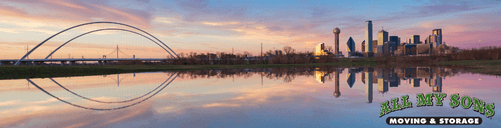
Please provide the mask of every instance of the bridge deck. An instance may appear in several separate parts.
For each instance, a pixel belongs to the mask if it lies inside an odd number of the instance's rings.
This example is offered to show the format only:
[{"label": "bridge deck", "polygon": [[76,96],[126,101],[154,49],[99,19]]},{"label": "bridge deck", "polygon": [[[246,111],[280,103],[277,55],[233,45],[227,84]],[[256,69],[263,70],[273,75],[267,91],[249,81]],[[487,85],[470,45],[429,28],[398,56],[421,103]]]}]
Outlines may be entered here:
[{"label": "bridge deck", "polygon": [[[111,61],[128,60],[134,60],[151,61],[158,61],[165,60],[169,60],[171,59],[161,58],[109,58],[103,59],[105,58],[87,58],[81,59],[81,58],[79,59],[25,59],[21,61],[26,62],[33,62],[31,61],[39,62],[43,62],[60,61]],[[11,62],[14,61],[18,61],[18,59],[8,59],[4,60],[0,60],[1,61],[7,61]]]}]

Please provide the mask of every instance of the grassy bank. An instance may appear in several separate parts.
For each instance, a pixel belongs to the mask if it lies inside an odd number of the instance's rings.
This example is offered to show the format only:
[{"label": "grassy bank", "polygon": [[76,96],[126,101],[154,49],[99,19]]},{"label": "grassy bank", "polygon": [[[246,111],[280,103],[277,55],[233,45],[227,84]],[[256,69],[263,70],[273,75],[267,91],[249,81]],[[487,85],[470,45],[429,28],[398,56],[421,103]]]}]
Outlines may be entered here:
[{"label": "grassy bank", "polygon": [[484,74],[497,75],[501,75],[501,60],[464,60],[460,61],[454,61],[438,62],[437,65],[448,66],[469,66],[474,67],[473,69],[469,69],[470,72]]},{"label": "grassy bank", "polygon": [[[144,72],[167,71],[199,70],[218,69],[231,69],[254,68],[268,68],[285,67],[308,66],[322,66],[324,65],[340,67],[368,67],[385,66],[373,58],[366,58],[352,59],[345,58],[337,60],[339,62],[329,63],[320,63],[298,64],[258,64],[236,65],[101,65],[79,66],[0,66],[0,79],[14,79],[37,78],[63,77],[76,76],[101,75],[121,73]],[[449,66],[472,67],[469,71],[476,73],[496,75],[501,75],[501,60],[465,60],[461,61],[454,61],[438,62],[434,65],[443,66]]]},{"label": "grassy bank", "polygon": [[378,65],[378,62],[372,61],[369,59],[342,59],[337,62],[333,63],[320,63],[298,64],[259,64],[237,65],[100,65],[78,66],[0,66],[0,79],[15,79],[38,78],[63,77],[74,76],[100,75],[121,73],[142,72],[165,71],[199,70],[214,69],[226,69],[259,68],[293,67],[298,66],[320,66],[325,65],[341,67],[373,67]]}]

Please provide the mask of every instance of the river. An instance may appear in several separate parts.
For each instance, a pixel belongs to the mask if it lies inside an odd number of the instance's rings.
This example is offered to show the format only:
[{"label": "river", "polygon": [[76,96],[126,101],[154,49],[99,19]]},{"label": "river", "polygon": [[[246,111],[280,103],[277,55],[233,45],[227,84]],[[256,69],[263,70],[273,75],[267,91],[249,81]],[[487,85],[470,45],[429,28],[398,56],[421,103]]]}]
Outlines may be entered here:
[{"label": "river", "polygon": [[[457,108],[453,109],[449,106],[451,94],[465,95],[483,100],[488,104],[493,103],[497,105],[501,104],[501,78],[494,76],[474,74],[459,69],[418,67],[406,68],[343,68],[321,67],[298,67],[292,68],[183,71],[181,72],[153,72],[71,77],[4,80],[0,80],[0,127],[261,127],[389,127],[386,122],[386,117],[411,116],[449,116],[456,117],[460,116],[479,117],[483,118],[483,123],[473,127],[501,127],[501,118],[498,113],[491,118],[470,109]],[[393,112],[380,117],[381,103],[408,94],[413,107]],[[447,94],[443,106],[416,107],[417,101],[416,94],[443,93]],[[456,127],[452,125],[441,125],[437,127]],[[496,107],[494,112],[500,112],[500,107]],[[410,125],[407,127],[423,127],[418,125]],[[434,127],[430,124],[424,127]]]}]

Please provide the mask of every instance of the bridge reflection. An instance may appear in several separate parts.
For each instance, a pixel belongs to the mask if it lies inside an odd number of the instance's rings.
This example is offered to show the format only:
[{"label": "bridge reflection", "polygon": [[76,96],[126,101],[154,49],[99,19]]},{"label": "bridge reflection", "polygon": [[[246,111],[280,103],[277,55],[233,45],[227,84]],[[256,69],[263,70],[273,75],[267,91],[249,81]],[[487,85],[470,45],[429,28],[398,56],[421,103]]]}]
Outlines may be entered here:
[{"label": "bridge reflection", "polygon": [[[136,105],[145,101],[156,95],[165,88],[178,77],[191,79],[206,78],[227,78],[236,76],[245,78],[250,77],[254,74],[258,74],[265,78],[272,79],[283,79],[284,82],[292,82],[296,76],[313,76],[316,81],[321,84],[325,84],[326,81],[334,81],[334,89],[333,96],[337,98],[341,96],[340,83],[341,81],[339,76],[346,68],[341,68],[325,66],[318,66],[314,67],[306,66],[301,67],[274,68],[254,69],[233,69],[211,70],[181,71],[171,73],[169,78],[152,90],[142,95],[127,100],[115,101],[106,101],[90,98],[77,93],[69,89],[52,78],[48,78],[58,86],[71,94],[88,101],[106,104],[125,104],[118,107],[106,108],[99,108],[88,106],[79,105],[65,100],[45,90],[30,79],[25,79],[31,84],[48,95],[60,101],[73,106],[85,109],[94,110],[105,111],[122,109]],[[436,92],[442,92],[442,79],[448,76],[454,75],[458,73],[461,69],[441,68],[415,67],[405,68],[380,68],[366,67],[364,68],[347,68],[346,78],[346,84],[351,89],[356,83],[356,75],[360,74],[361,78],[361,81],[365,87],[365,102],[372,103],[374,92],[373,86],[377,86],[377,92],[383,94],[389,92],[391,88],[395,88],[400,86],[404,83],[407,83],[413,87],[420,87],[420,83],[422,80],[431,87],[431,91]]]},{"label": "bridge reflection", "polygon": [[136,102],[127,105],[123,105],[119,107],[107,108],[103,108],[89,107],[76,104],[65,100],[45,90],[30,79],[26,79],[27,81],[40,90],[50,96],[64,103],[80,108],[92,110],[106,111],[123,109],[126,108],[142,103],[147,100],[151,98],[160,92],[164,89],[173,81],[177,78],[179,74],[177,73],[173,73],[170,77],[161,84],[151,91],[145,94],[128,100],[118,101],[102,101],[89,98],[86,97],[78,94],[68,89],[60,84],[56,81],[54,79],[50,78],[51,81],[55,83],[60,87],[74,95],[79,97],[83,99],[95,102],[102,103],[110,104],[125,103],[131,102],[142,98],[145,97],[145,98]]}]

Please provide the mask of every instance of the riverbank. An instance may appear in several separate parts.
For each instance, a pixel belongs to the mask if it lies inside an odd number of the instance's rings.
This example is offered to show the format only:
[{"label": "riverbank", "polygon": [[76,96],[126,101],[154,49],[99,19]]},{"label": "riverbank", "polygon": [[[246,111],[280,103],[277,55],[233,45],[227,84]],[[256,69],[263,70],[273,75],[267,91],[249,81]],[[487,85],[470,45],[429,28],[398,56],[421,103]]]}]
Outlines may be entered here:
[{"label": "riverbank", "polygon": [[[142,72],[171,71],[200,70],[227,69],[261,68],[295,67],[300,66],[322,66],[347,67],[369,67],[384,66],[372,58],[348,59],[339,59],[339,62],[329,63],[320,63],[298,64],[259,64],[251,65],[253,64],[241,65],[99,65],[77,66],[0,66],[0,79],[15,79],[38,78],[62,77],[77,76],[100,75],[123,73]],[[501,75],[501,60],[467,60],[465,61],[455,61],[439,62],[434,66],[472,67],[467,69],[474,73],[488,74],[493,75]]]},{"label": "riverbank", "polygon": [[438,62],[437,65],[444,66],[460,66],[473,67],[467,70],[473,73],[487,74],[492,75],[501,75],[501,60],[464,60],[462,61],[454,61]]}]

